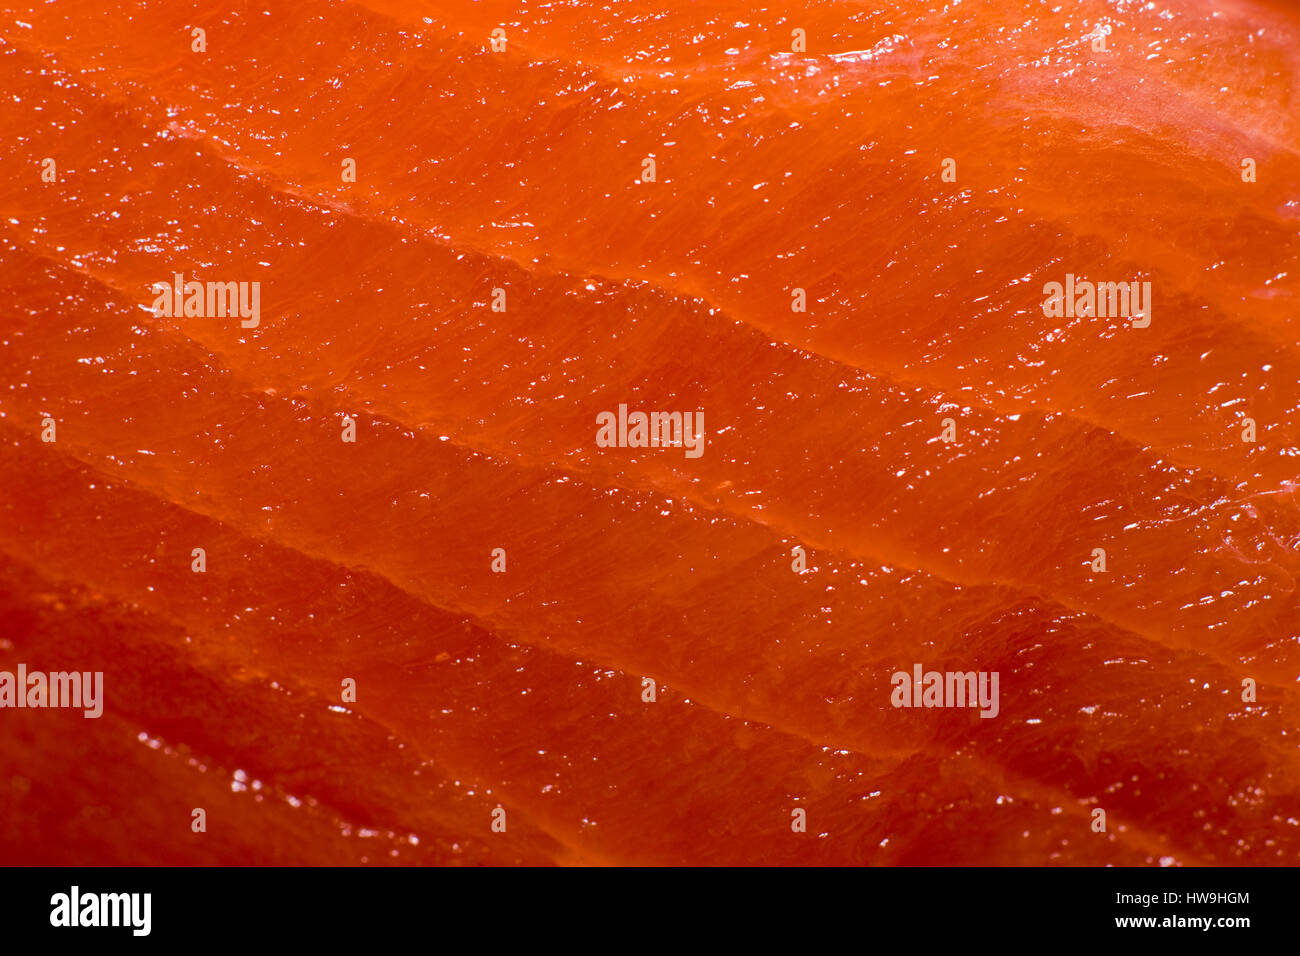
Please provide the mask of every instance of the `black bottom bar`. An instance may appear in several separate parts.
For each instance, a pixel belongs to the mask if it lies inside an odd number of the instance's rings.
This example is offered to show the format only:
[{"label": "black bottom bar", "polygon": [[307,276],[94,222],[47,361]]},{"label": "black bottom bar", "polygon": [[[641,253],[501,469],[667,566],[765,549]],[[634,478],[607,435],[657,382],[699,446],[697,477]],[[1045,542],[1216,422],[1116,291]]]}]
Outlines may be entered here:
[{"label": "black bottom bar", "polygon": [[[0,922],[7,942],[76,936],[77,945],[256,941],[308,945],[375,944],[414,938],[436,945],[566,942],[637,946],[743,942],[774,945],[786,936],[809,945],[844,938],[930,947],[937,943],[1060,943],[1080,940],[1227,947],[1293,938],[1294,869],[1100,869],[694,870],[550,871],[295,869],[12,869],[1,870]],[[118,922],[116,926],[74,926],[72,887],[76,886],[76,922]]]}]

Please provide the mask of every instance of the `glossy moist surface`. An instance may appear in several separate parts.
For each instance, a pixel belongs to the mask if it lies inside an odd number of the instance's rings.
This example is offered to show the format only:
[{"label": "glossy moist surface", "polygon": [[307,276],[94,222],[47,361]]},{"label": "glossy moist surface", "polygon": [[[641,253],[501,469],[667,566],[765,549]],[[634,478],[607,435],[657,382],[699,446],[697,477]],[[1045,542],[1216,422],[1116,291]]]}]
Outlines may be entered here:
[{"label": "glossy moist surface", "polygon": [[[516,4],[422,2],[99,5],[76,1],[8,8],[0,22],[0,669],[103,670],[106,711],[0,710],[0,860],[11,863],[780,864],[1296,864],[1300,847],[1297,437],[1300,16],[1282,3],[1116,2]],[[1000,673],[1000,712],[892,708],[890,675],[913,667]],[[1153,283],[1152,322],[1044,316],[1042,287],[1067,275]],[[618,408],[705,412],[705,451],[597,447],[595,417]],[[151,284],[173,277],[261,282],[261,322],[155,315]]]}]

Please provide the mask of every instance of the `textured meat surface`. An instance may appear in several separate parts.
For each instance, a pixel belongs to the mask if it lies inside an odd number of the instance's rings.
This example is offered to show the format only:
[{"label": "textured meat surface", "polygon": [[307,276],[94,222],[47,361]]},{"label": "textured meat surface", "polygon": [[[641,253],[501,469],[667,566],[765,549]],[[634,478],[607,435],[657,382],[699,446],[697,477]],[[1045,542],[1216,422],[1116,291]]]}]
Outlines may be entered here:
[{"label": "textured meat surface", "polygon": [[[1300,16],[1284,4],[1099,2],[562,4],[440,3],[125,4],[107,12],[76,0],[3,11],[0,37],[0,669],[104,671],[104,717],[57,709],[0,709],[0,861],[11,863],[844,864],[1294,864],[1300,856],[1300,500],[1297,496],[1300,231]],[[595,416],[619,407],[705,413],[705,452],[598,446]],[[891,674],[924,668],[1000,674],[1000,712],[891,706]],[[1150,327],[1119,317],[1045,315],[1043,288],[1067,275],[1152,283]],[[152,284],[185,279],[260,282],[260,321],[158,314]]]}]

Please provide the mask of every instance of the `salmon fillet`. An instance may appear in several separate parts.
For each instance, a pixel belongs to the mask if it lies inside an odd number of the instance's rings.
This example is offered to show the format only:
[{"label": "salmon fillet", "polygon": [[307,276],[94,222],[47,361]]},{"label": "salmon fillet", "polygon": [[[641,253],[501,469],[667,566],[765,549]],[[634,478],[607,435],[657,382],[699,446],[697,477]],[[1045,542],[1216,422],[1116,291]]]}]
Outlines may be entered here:
[{"label": "salmon fillet", "polygon": [[[1300,853],[1300,502],[1297,493],[1300,14],[1285,4],[1006,1],[748,5],[725,0],[683,4],[346,3],[68,3],[11,7],[0,19],[0,284],[0,670],[103,672],[104,711],[0,707],[0,860],[10,863],[576,865],[1282,865]],[[598,442],[598,416],[621,409],[702,415],[702,451]],[[996,714],[968,706],[898,706],[894,677],[914,670],[999,675]],[[1050,307],[1049,283],[1150,283],[1145,315]],[[258,284],[257,314],[184,314],[178,282]]]}]

